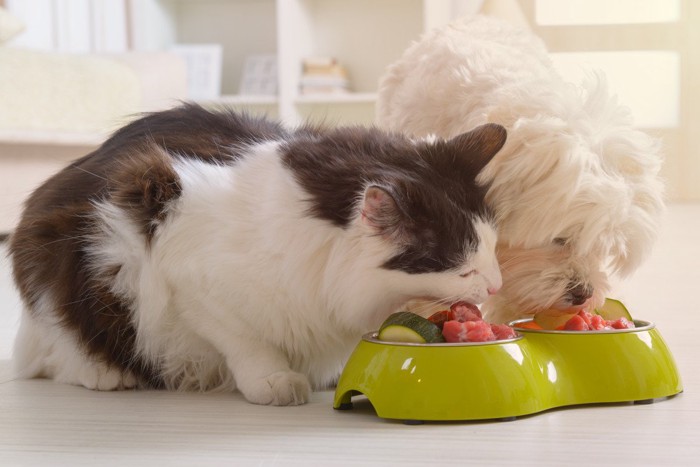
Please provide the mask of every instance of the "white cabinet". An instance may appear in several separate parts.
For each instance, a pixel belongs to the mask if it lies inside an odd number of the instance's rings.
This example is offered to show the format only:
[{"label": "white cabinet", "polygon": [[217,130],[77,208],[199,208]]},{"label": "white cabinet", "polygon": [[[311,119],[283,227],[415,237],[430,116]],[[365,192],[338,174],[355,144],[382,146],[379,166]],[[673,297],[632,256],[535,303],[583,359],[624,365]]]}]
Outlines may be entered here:
[{"label": "white cabinet", "polygon": [[[427,29],[448,21],[458,8],[454,4],[479,2],[445,0],[140,0],[131,2],[132,46],[137,50],[161,49],[177,43],[218,43],[223,45],[222,96],[213,102],[279,117],[288,124],[297,124],[306,120],[323,121],[329,124],[346,123],[372,123],[378,81],[387,66],[398,58],[405,49]],[[348,71],[352,93],[333,95],[299,95],[302,59],[317,56],[335,57]],[[243,66],[247,56],[276,54],[278,74],[278,93],[274,96],[251,96],[239,94]]]}]

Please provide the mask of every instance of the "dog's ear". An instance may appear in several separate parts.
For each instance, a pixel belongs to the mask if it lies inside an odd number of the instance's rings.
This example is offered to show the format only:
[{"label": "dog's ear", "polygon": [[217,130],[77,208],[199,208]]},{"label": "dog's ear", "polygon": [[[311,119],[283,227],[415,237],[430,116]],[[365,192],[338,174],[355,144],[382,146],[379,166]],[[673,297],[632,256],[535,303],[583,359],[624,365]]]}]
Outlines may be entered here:
[{"label": "dog's ear", "polygon": [[507,135],[506,129],[500,125],[492,123],[488,123],[480,126],[468,132],[459,135],[449,140],[448,144],[452,145],[456,151],[464,155],[469,161],[476,173],[480,172],[491,160],[495,156],[505,143]]}]

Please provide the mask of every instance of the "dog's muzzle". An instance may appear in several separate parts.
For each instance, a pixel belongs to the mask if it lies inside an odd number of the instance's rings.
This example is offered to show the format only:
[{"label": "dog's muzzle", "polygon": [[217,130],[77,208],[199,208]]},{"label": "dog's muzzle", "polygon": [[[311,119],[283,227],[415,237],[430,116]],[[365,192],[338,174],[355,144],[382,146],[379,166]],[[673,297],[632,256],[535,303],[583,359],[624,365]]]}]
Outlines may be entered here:
[{"label": "dog's muzzle", "polygon": [[567,290],[567,297],[572,305],[581,305],[585,303],[593,294],[593,288],[587,284],[575,283]]}]

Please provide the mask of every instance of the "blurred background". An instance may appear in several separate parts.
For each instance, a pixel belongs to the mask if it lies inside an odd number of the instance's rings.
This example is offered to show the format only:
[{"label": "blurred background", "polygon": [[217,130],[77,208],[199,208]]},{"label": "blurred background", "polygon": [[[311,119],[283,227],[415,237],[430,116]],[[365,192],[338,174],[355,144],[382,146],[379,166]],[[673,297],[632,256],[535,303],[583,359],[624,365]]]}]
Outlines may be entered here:
[{"label": "blurred background", "polygon": [[700,201],[700,147],[694,137],[700,126],[700,4],[694,0],[170,0],[0,0],[0,234],[11,232],[19,216],[21,204],[34,187],[66,163],[91,151],[112,131],[141,112],[168,108],[183,100],[194,100],[208,106],[229,106],[275,117],[292,126],[309,119],[330,124],[373,123],[378,78],[421,33],[457,18],[479,12],[500,17],[530,29],[543,38],[560,73],[575,83],[594,70],[603,70],[619,100],[634,111],[636,125],[663,139],[666,156],[663,173],[668,182],[669,199],[676,202]]}]

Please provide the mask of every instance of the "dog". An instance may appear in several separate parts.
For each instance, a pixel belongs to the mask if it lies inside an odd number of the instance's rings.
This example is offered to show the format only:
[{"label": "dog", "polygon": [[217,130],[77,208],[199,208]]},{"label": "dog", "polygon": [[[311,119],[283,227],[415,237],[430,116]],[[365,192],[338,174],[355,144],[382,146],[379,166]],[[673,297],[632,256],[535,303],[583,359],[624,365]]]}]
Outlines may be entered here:
[{"label": "dog", "polygon": [[529,316],[542,309],[593,309],[610,293],[611,276],[626,277],[641,265],[656,240],[664,209],[664,186],[659,174],[662,161],[660,142],[634,127],[629,109],[619,104],[608,90],[603,74],[588,76],[580,86],[565,82],[553,68],[544,43],[532,33],[493,18],[476,16],[462,19],[428,33],[410,46],[398,61],[388,67],[380,82],[376,123],[381,127],[419,137],[437,136],[448,138],[485,123],[499,123],[509,131],[505,146],[480,175],[480,182],[488,185],[487,200],[496,213],[499,239],[498,256],[503,278],[502,290],[482,304],[486,318],[498,323]]}]

